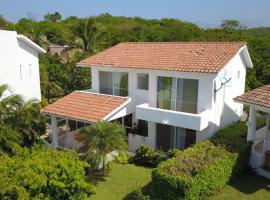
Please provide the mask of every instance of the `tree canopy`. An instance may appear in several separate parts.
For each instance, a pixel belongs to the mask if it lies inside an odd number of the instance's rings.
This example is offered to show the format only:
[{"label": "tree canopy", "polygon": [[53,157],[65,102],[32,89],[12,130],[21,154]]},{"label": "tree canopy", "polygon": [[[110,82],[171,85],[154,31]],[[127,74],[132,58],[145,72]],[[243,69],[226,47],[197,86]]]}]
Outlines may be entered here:
[{"label": "tree canopy", "polygon": [[79,18],[75,16],[71,16],[63,20],[60,13],[56,12],[47,14],[44,21],[35,21],[24,18],[20,19],[17,23],[4,22],[4,29],[15,30],[32,38],[41,45],[46,46],[40,38],[41,35],[46,35],[50,43],[62,45],[69,45],[65,52],[68,58],[66,63],[61,62],[61,56],[53,55],[41,55],[40,60],[42,71],[41,79],[42,93],[46,100],[52,101],[76,89],[86,89],[90,88],[90,73],[89,69],[83,69],[75,66],[76,62],[88,56],[99,52],[121,42],[138,42],[142,41],[146,42],[177,41],[243,41],[247,43],[254,66],[254,69],[248,69],[246,89],[249,90],[270,83],[270,28],[247,28],[238,21],[233,19],[228,19],[222,20],[219,27],[205,29],[199,27],[195,24],[175,19],[170,19],[166,18],[158,20],[154,19],[145,19],[137,17],[121,17],[112,16],[108,13],[86,18]]}]

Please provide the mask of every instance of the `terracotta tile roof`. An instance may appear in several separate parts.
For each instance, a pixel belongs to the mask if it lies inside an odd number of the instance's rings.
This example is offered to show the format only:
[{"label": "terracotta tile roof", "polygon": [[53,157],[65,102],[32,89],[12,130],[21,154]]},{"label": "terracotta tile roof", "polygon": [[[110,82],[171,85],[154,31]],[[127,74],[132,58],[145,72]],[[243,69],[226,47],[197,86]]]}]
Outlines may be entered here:
[{"label": "terracotta tile roof", "polygon": [[256,105],[268,108],[270,108],[270,85],[266,85],[261,87],[260,87],[256,89],[250,91],[242,95],[235,98],[236,101],[242,102],[244,103]]},{"label": "terracotta tile roof", "polygon": [[90,66],[109,67],[130,68],[164,70],[186,72],[196,72],[215,73],[220,71],[233,57],[241,48],[247,44],[240,42],[168,42],[157,42],[149,43],[145,43],[121,43],[115,46],[79,62],[77,65]]},{"label": "terracotta tile roof", "polygon": [[128,98],[94,93],[79,91],[75,91],[47,106],[40,111],[46,114],[52,114],[57,116],[71,118],[71,119],[80,120],[88,122],[95,122],[101,120],[106,116],[122,105],[130,99]]}]

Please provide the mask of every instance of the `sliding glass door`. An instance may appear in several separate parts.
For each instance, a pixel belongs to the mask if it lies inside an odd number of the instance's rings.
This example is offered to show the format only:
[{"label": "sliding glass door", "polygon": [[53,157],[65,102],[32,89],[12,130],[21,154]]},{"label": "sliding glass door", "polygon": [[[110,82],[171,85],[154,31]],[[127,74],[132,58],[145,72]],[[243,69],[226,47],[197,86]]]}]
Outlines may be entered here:
[{"label": "sliding glass door", "polygon": [[128,73],[120,72],[110,72],[100,71],[99,74],[100,92],[105,94],[121,96],[128,96]]},{"label": "sliding glass door", "polygon": [[161,124],[156,124],[156,145],[157,149],[160,149],[164,151],[168,151],[170,149],[184,149],[196,143],[196,131],[179,127]]},{"label": "sliding glass door", "polygon": [[158,77],[157,100],[157,107],[160,108],[164,109],[180,111],[180,112],[197,113],[197,109],[198,89],[198,80],[190,79],[185,79],[166,77]]}]

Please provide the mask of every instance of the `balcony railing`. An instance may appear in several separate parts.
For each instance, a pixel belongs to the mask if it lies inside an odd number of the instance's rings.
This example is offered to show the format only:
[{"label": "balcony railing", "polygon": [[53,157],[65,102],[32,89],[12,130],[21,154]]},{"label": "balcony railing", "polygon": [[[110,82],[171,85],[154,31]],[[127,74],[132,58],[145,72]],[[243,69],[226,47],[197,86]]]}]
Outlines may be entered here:
[{"label": "balcony railing", "polygon": [[209,114],[208,110],[202,112],[198,114],[194,114],[190,113],[176,111],[157,108],[151,107],[147,104],[141,104],[136,107],[136,118],[156,123],[159,123],[174,126],[190,129],[201,131],[208,127],[209,119]]}]

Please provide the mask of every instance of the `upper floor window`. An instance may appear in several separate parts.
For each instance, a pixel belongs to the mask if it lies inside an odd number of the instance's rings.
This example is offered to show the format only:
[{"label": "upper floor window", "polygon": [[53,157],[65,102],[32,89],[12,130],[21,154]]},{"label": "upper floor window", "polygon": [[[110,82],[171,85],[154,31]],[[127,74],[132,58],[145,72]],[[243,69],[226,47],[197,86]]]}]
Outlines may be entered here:
[{"label": "upper floor window", "polygon": [[143,90],[148,90],[149,75],[147,74],[139,73],[137,76],[137,88]]},{"label": "upper floor window", "polygon": [[197,109],[198,89],[198,80],[192,79],[185,79],[166,77],[158,77],[157,94],[157,107],[160,108],[164,109],[180,111],[180,112],[197,113]]},{"label": "upper floor window", "polygon": [[99,74],[99,80],[100,88],[100,92],[106,94],[121,96],[128,96],[128,73],[120,72],[110,72],[100,71]]}]

